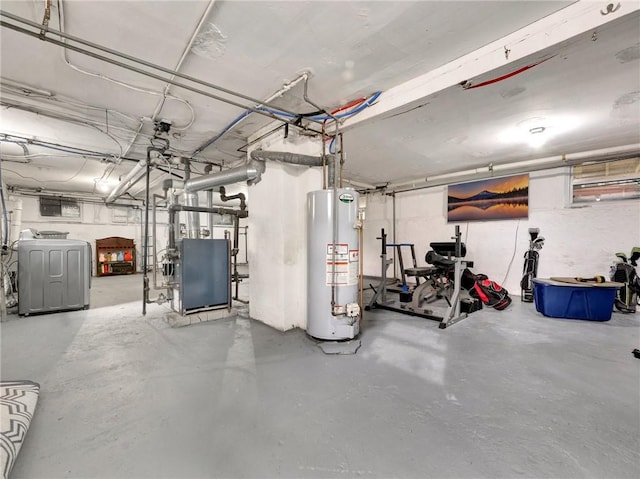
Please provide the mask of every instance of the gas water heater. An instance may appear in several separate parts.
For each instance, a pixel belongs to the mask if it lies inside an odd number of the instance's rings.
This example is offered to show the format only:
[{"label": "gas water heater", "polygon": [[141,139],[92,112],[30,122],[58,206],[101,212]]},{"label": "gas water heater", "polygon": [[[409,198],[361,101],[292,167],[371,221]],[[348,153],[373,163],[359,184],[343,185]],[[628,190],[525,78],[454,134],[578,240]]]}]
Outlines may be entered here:
[{"label": "gas water heater", "polygon": [[317,339],[334,340],[353,339],[359,332],[360,309],[358,303],[359,256],[358,231],[358,193],[350,188],[337,188],[310,192],[307,196],[308,228],[308,257],[307,334]]}]

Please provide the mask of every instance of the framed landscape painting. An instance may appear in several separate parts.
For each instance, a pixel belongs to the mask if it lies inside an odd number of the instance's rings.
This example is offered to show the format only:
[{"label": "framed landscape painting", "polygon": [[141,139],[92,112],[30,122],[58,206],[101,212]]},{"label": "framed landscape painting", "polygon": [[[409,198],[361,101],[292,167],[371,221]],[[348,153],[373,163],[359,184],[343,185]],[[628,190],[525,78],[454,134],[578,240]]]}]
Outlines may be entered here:
[{"label": "framed landscape painting", "polygon": [[506,177],[494,178],[448,186],[447,205],[448,222],[459,222],[528,218],[528,197],[529,177],[528,173]]}]

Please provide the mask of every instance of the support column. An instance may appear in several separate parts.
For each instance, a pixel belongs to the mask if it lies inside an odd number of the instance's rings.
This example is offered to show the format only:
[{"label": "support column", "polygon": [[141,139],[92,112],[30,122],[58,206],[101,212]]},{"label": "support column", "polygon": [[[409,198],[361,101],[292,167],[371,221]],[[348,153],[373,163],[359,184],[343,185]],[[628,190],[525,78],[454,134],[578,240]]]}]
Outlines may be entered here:
[{"label": "support column", "polygon": [[[251,317],[282,331],[298,327],[306,330],[307,266],[306,212],[307,192],[322,189],[322,169],[268,162],[260,183],[249,188],[249,204],[248,253],[250,268],[250,313]],[[320,139],[308,141],[302,144],[293,144],[284,139],[278,139],[262,146],[265,150],[293,152],[317,156],[321,154]]]}]

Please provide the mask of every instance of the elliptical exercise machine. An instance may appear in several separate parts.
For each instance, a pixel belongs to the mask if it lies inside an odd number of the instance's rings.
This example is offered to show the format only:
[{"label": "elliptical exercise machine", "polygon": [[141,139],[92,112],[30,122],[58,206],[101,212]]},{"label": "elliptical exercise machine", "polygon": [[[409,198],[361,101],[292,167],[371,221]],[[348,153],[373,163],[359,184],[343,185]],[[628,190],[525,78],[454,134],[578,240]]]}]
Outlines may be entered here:
[{"label": "elliptical exercise machine", "polygon": [[521,302],[533,302],[534,298],[533,291],[533,279],[537,277],[537,270],[539,258],[539,254],[538,251],[541,250],[544,244],[544,237],[539,236],[539,228],[529,228],[528,232],[530,236],[529,249],[524,256],[523,274],[520,285],[521,287]]}]

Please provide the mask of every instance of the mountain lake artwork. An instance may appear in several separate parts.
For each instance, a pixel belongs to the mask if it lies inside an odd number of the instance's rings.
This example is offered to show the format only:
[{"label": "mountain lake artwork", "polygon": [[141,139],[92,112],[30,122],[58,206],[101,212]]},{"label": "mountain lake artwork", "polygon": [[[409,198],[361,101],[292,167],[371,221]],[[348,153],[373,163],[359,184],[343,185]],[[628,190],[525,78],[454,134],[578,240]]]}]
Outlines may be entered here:
[{"label": "mountain lake artwork", "polygon": [[494,178],[448,186],[448,198],[447,202],[448,222],[456,222],[496,220],[528,218],[528,197],[529,177],[528,173],[506,177]]}]

